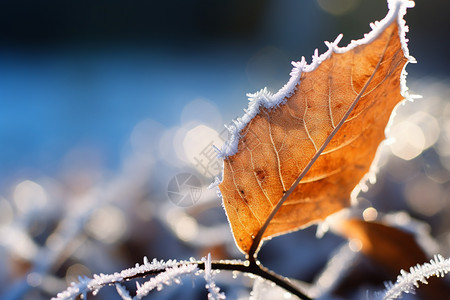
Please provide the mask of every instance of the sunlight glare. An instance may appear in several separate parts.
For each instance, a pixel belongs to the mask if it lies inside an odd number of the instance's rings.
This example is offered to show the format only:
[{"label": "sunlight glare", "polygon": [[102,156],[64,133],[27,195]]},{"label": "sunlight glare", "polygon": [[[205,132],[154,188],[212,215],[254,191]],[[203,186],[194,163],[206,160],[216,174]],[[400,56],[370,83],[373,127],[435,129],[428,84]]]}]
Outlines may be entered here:
[{"label": "sunlight glare", "polygon": [[14,202],[16,205],[17,209],[23,213],[37,209],[45,206],[47,202],[47,195],[43,187],[35,182],[28,180],[26,180],[19,183],[16,187],[14,191]]},{"label": "sunlight glare", "polygon": [[378,215],[378,211],[373,207],[367,207],[363,212],[363,216],[364,220],[368,222],[377,220]]},{"label": "sunlight glare", "polygon": [[123,237],[127,229],[127,225],[125,217],[123,212],[117,208],[110,206],[105,206],[94,211],[85,226],[86,230],[95,238],[103,242],[110,244],[116,242]]},{"label": "sunlight glare", "polygon": [[414,211],[423,215],[428,216],[432,216],[438,213],[446,206],[446,202],[448,202],[448,198],[447,194],[442,185],[434,181],[430,180],[425,176],[421,176],[409,182],[408,182],[405,188],[405,197],[408,204]]},{"label": "sunlight glare", "polygon": [[351,251],[356,252],[357,252],[361,251],[362,247],[362,243],[361,240],[354,238],[349,240],[349,247]]},{"label": "sunlight glare", "polygon": [[404,121],[391,127],[390,130],[389,135],[396,139],[390,146],[392,153],[396,156],[405,160],[410,160],[420,155],[425,148],[426,139],[423,132],[421,128],[415,124],[409,121]]},{"label": "sunlight glare", "polygon": [[[195,166],[200,173],[204,174],[205,168],[209,165],[213,163],[218,162],[217,154],[213,148],[213,145],[219,147],[223,142],[220,137],[218,132],[211,128],[205,125],[201,124],[189,130],[186,134],[183,141],[183,146],[184,152],[189,162]],[[217,173],[218,174],[220,170],[216,169]]]}]

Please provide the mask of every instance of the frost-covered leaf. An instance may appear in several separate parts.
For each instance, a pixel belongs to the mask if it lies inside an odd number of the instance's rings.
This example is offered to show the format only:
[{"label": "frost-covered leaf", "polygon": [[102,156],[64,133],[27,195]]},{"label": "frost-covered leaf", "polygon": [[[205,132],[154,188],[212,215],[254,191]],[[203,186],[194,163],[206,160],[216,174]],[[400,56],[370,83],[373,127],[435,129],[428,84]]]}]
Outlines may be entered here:
[{"label": "frost-covered leaf", "polygon": [[403,17],[407,7],[413,7],[413,1],[393,0],[389,2],[390,11],[383,20],[372,25],[372,31],[360,40],[354,41],[344,48],[337,47],[341,35],[332,43],[326,43],[330,50],[318,57],[317,50],[310,65],[303,59],[295,64],[289,81],[277,94],[270,94],[265,90],[250,96],[250,105],[244,117],[235,122],[232,138],[223,148],[224,164],[223,180],[219,185],[225,209],[238,247],[245,253],[256,253],[262,239],[293,231],[323,219],[335,212],[350,205],[350,193],[360,191],[358,184],[369,171],[380,142],[385,139],[384,131],[394,107],[407,96],[404,78],[404,67],[408,61],[413,61],[408,52],[405,36],[407,30]]}]

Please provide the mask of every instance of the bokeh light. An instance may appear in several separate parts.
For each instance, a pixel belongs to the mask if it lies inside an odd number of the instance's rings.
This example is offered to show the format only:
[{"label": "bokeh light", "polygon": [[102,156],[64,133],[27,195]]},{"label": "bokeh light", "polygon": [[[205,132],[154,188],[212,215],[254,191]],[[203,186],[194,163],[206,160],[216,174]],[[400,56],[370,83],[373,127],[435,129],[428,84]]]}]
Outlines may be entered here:
[{"label": "bokeh light", "polygon": [[32,272],[27,275],[27,282],[30,286],[35,287],[36,287],[42,284],[42,276],[41,274],[34,272]]},{"label": "bokeh light", "polygon": [[35,182],[29,180],[25,180],[17,185],[14,191],[14,202],[17,208],[20,212],[25,213],[36,209],[43,208],[47,203],[47,195],[43,187]]},{"label": "bokeh light", "polygon": [[175,233],[181,240],[189,242],[194,241],[198,234],[198,228],[197,221],[193,218],[179,211],[172,210],[168,212],[166,217],[166,221],[171,225]]},{"label": "bokeh light", "polygon": [[213,146],[220,147],[220,144],[223,142],[219,136],[219,133],[212,128],[204,125],[198,125],[187,132],[183,140],[183,144],[184,152],[189,162],[197,168],[199,172],[203,172],[203,167],[205,166],[200,163],[203,155],[205,160],[207,158],[214,160],[216,160],[217,153],[214,151]]},{"label": "bokeh light", "polygon": [[431,180],[424,176],[419,176],[411,180],[406,184],[404,193],[408,204],[415,212],[429,217],[435,214],[440,212],[444,207],[450,203],[450,198],[447,192],[442,185]]},{"label": "bokeh light", "polygon": [[368,222],[375,221],[377,219],[378,215],[378,211],[373,207],[369,207],[364,210],[362,216],[363,214],[363,219]]},{"label": "bokeh light", "polygon": [[78,264],[74,264],[69,267],[68,267],[66,272],[65,277],[67,284],[71,284],[69,283],[74,282],[79,279],[77,278],[80,276],[92,276],[92,272],[89,269],[89,268],[82,264],[76,263]]},{"label": "bokeh light", "polygon": [[410,160],[415,158],[420,155],[425,148],[425,137],[423,132],[421,128],[415,124],[409,121],[404,121],[391,127],[389,132],[389,136],[394,138],[394,142],[390,145],[392,153],[398,157],[406,160]]},{"label": "bokeh light", "polygon": [[121,239],[127,230],[127,221],[122,210],[112,206],[105,206],[94,211],[91,215],[89,220],[85,226],[86,231],[95,238],[105,243],[111,244],[116,242]]},{"label": "bokeh light", "polygon": [[5,198],[1,197],[0,198],[0,227],[3,226],[5,226],[12,222],[14,215],[12,207],[10,203]]},{"label": "bokeh light", "polygon": [[356,252],[362,251],[361,250],[363,245],[361,241],[362,240],[357,239],[353,238],[355,239],[350,239],[349,243],[349,247],[351,251]]}]

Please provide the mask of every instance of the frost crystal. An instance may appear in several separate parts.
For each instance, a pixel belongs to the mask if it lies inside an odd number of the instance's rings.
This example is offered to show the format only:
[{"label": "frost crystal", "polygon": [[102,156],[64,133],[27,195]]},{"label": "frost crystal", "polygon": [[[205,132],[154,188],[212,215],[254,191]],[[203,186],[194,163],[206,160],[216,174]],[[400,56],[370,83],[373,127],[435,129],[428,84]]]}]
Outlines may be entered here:
[{"label": "frost crystal", "polygon": [[443,277],[450,271],[450,259],[445,259],[440,255],[435,255],[433,259],[428,263],[411,267],[409,273],[401,269],[401,275],[398,276],[395,284],[390,282],[386,283],[386,289],[384,294],[379,295],[375,298],[386,300],[392,299],[396,299],[400,297],[402,293],[415,293],[415,288],[419,288],[419,282],[427,284],[427,279],[432,276]]},{"label": "frost crystal", "polygon": [[[399,32],[403,52],[409,63],[414,63],[415,59],[409,55],[409,51],[407,45],[406,32],[409,32],[403,17],[406,13],[406,9],[414,7],[414,1],[402,0],[388,0],[389,14],[382,20],[370,24],[372,31],[367,34],[360,40],[353,41],[345,47],[339,47],[338,43],[342,40],[343,34],[338,35],[334,42],[324,41],[328,49],[325,53],[319,55],[317,48],[313,54],[311,64],[307,64],[303,56],[299,62],[292,61],[293,68],[290,74],[290,79],[277,93],[273,94],[265,88],[253,94],[247,94],[250,101],[244,115],[236,120],[233,120],[234,126],[227,127],[231,135],[230,139],[224,144],[219,154],[222,158],[236,154],[241,131],[258,113],[261,106],[268,108],[273,108],[282,104],[294,93],[297,86],[300,82],[300,77],[302,72],[311,72],[317,68],[321,63],[327,59],[334,53],[343,53],[349,51],[358,46],[368,44],[378,37],[381,32],[393,22],[397,21],[400,27]],[[409,99],[406,86],[406,73],[403,69],[401,84],[401,93],[405,98]]]},{"label": "frost crystal", "polygon": [[186,265],[176,266],[167,269],[162,273],[158,274],[157,276],[153,277],[142,285],[137,284],[137,288],[136,295],[135,299],[140,299],[145,296],[151,291],[156,288],[158,291],[162,289],[164,285],[171,285],[171,282],[180,283],[179,276],[181,275],[195,273],[198,269],[196,264],[184,264]]},{"label": "frost crystal", "polygon": [[225,294],[220,292],[220,288],[216,286],[215,282],[214,281],[214,275],[211,266],[211,256],[209,252],[207,259],[203,258],[202,261],[204,262],[205,266],[205,271],[204,269],[205,274],[204,276],[206,283],[205,287],[209,290],[208,296],[208,300],[221,300],[226,299],[226,298]]},{"label": "frost crystal", "polygon": [[[158,287],[172,280],[180,274],[191,273],[198,269],[196,264],[184,262],[178,262],[175,260],[170,260],[166,262],[154,259],[151,264],[145,256],[142,266],[138,264],[133,268],[129,268],[113,274],[95,274],[92,279],[87,277],[79,278],[79,283],[72,282],[70,286],[64,291],[60,293],[54,298],[52,300],[74,299],[81,294],[85,300],[87,292],[92,292],[95,296],[103,286],[118,283],[141,274],[145,274],[154,271],[161,271],[162,273],[149,280],[157,283]],[[123,299],[130,299],[126,297],[128,293],[123,287],[115,285]],[[148,289],[147,294],[152,289],[149,289],[150,283],[144,286]],[[157,281],[152,281],[154,279]]]},{"label": "frost crystal", "polygon": [[79,281],[78,283],[72,282],[68,288],[64,291],[58,294],[56,298],[52,298],[52,300],[61,299],[73,299],[79,295],[82,295],[82,299],[86,299],[87,292],[89,291],[88,285],[91,281],[91,279],[87,277],[79,277]]},{"label": "frost crystal", "polygon": [[118,283],[115,284],[118,294],[122,297],[123,300],[132,300],[132,298],[129,293],[127,289],[125,287]]}]

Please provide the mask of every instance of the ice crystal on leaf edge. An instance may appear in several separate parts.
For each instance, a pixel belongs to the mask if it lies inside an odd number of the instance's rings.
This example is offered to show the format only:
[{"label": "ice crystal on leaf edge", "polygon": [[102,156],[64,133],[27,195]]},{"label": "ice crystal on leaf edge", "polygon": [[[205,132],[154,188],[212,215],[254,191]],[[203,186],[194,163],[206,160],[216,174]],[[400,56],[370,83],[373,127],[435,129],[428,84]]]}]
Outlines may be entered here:
[{"label": "ice crystal on leaf edge", "polygon": [[[259,112],[261,105],[267,108],[273,108],[285,103],[283,102],[295,92],[296,87],[300,82],[300,77],[303,72],[312,72],[324,61],[328,59],[333,53],[344,53],[353,49],[358,46],[368,44],[375,40],[381,32],[396,19],[399,25],[399,34],[403,52],[409,63],[414,63],[417,61],[413,57],[409,55],[409,50],[407,46],[406,32],[408,32],[408,28],[403,17],[406,13],[406,9],[414,7],[414,1],[404,0],[388,0],[389,11],[384,19],[370,24],[372,31],[364,35],[364,39],[354,40],[345,47],[339,47],[338,44],[344,35],[340,34],[333,42],[324,41],[329,50],[319,56],[317,48],[313,54],[311,64],[307,64],[305,57],[302,57],[300,61],[292,61],[294,67],[291,72],[289,81],[274,95],[265,88],[255,93],[246,94],[249,98],[248,108],[244,110],[245,114],[241,117],[233,120],[234,126],[226,126],[230,132],[230,138],[223,146],[219,153],[219,157],[223,158],[233,155],[237,152],[238,143],[240,138],[240,132],[256,115]],[[406,73],[403,71],[401,83],[401,95],[409,100],[406,84]]]}]

